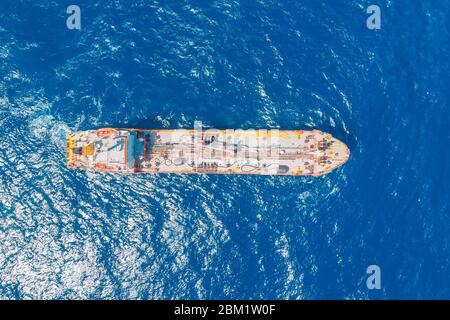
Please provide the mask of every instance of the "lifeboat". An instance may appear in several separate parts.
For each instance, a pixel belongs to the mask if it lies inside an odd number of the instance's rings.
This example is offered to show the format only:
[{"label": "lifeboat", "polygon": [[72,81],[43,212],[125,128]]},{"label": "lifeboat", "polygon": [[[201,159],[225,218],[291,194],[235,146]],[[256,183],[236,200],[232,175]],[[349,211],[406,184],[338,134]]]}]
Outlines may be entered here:
[{"label": "lifeboat", "polygon": [[104,138],[112,136],[116,134],[117,133],[117,129],[111,128],[104,128],[96,130],[96,135],[100,138]]},{"label": "lifeboat", "polygon": [[108,167],[105,163],[101,162],[99,163],[95,163],[93,166],[94,169],[99,171],[106,172],[113,172],[116,170],[113,168]]}]

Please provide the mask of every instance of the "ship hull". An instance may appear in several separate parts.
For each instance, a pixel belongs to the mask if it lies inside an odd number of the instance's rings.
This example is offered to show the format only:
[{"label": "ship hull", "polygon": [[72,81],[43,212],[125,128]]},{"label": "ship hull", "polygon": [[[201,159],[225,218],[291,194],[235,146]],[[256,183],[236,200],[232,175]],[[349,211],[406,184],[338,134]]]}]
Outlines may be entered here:
[{"label": "ship hull", "polygon": [[67,164],[69,168],[123,174],[159,174],[163,173],[184,174],[230,174],[316,176],[327,174],[347,161],[350,153],[346,145],[329,134],[316,130],[203,130],[199,129],[151,130],[105,128],[96,130],[81,131],[69,134],[67,138]]}]

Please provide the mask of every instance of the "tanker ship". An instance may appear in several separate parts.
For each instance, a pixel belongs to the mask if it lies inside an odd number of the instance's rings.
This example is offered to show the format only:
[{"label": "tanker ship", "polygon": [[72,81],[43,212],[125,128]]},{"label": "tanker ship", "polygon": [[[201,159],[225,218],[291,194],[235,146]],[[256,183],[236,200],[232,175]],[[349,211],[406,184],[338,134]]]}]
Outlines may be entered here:
[{"label": "tanker ship", "polygon": [[330,172],[347,161],[350,153],[346,145],[329,134],[316,130],[309,131],[279,130],[203,130],[196,125],[192,130],[176,129],[149,130],[133,129],[105,128],[96,130],[80,131],[68,134],[67,139],[67,166],[71,168],[113,173],[128,174],[150,173],[201,174],[244,174],[267,175],[320,176]]}]

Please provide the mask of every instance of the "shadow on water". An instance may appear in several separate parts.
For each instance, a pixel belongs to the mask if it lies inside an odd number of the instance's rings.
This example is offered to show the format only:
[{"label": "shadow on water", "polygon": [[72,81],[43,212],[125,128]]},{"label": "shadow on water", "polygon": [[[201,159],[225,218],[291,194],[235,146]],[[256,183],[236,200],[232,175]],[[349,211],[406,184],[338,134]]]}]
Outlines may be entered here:
[{"label": "shadow on water", "polygon": [[162,126],[161,122],[156,119],[152,118],[153,119],[134,119],[126,123],[122,122],[114,122],[110,124],[111,127],[118,128],[126,128],[145,129],[177,129],[177,127],[173,125],[166,127],[167,126]]}]

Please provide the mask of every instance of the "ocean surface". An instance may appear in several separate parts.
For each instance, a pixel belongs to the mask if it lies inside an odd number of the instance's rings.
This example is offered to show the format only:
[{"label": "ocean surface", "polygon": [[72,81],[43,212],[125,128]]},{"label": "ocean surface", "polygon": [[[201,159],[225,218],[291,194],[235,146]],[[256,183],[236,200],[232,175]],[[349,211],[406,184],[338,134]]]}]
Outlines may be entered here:
[{"label": "ocean surface", "polygon": [[[68,1],[1,0],[0,5],[0,299],[393,299],[450,298],[450,218],[449,1],[336,1],[312,0],[114,1],[74,1],[81,9],[81,30],[69,30],[66,25]],[[344,141],[352,151],[348,163],[324,177],[165,175],[124,176],[68,170],[65,165],[65,140],[66,132],[103,127],[190,128],[200,119],[207,128],[264,129],[321,129]],[[381,7],[381,30],[368,30],[366,8],[373,3]],[[369,290],[366,285],[368,265],[381,267],[381,289]]]}]

